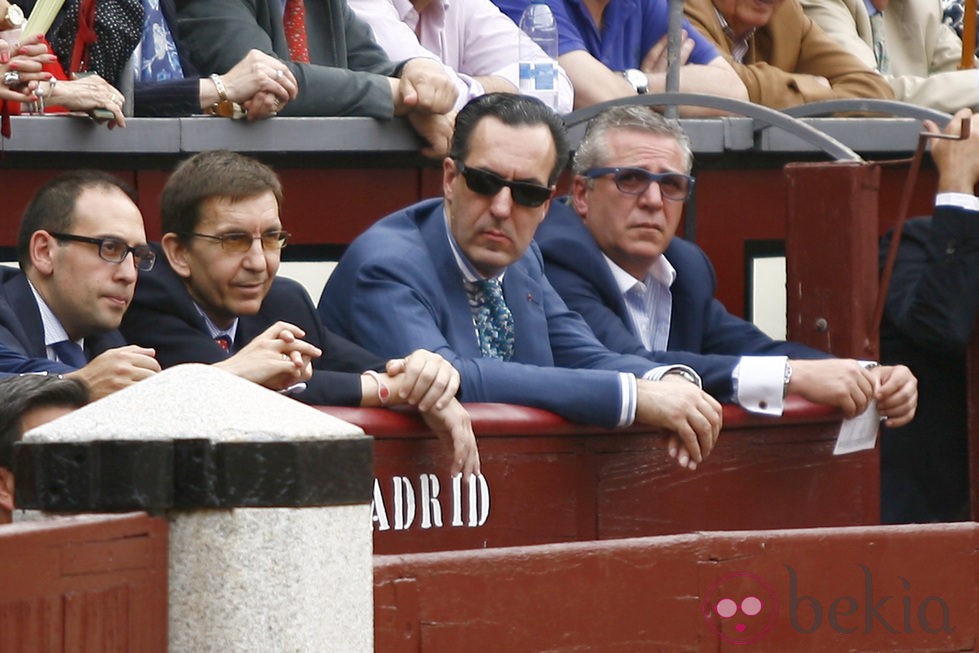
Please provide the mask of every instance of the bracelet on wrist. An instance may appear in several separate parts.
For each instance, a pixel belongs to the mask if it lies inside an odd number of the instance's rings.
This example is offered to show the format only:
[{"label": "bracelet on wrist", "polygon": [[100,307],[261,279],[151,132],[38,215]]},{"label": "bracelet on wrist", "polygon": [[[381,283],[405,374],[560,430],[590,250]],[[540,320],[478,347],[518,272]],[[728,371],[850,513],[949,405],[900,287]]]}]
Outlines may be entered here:
[{"label": "bracelet on wrist", "polygon": [[378,372],[373,370],[365,370],[362,374],[373,378],[377,384],[377,396],[381,406],[386,406],[391,396],[391,391],[389,387],[383,380]]}]

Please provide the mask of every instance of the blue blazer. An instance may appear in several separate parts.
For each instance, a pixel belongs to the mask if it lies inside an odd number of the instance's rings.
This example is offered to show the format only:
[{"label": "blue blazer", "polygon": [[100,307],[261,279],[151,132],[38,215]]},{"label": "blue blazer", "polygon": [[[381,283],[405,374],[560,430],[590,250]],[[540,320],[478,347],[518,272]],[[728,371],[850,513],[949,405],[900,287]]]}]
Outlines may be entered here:
[{"label": "blue blazer", "polygon": [[[241,348],[279,319],[298,326],[306,332],[305,340],[323,350],[324,354],[313,362],[314,371],[306,390],[293,396],[306,403],[328,405],[360,405],[362,395],[360,373],[367,369],[384,370],[385,360],[328,331],[320,321],[310,298],[302,286],[292,280],[277,276],[257,315],[240,316],[233,351]],[[159,255],[153,271],[140,273],[133,303],[125,315],[121,328],[129,342],[156,349],[157,358],[163,369],[181,363],[194,362],[210,364],[224,360],[231,355],[215,343],[183,282],[172,269],[158,247],[154,245]]]},{"label": "blue blazer", "polygon": [[472,316],[461,274],[448,241],[442,199],[424,201],[380,220],[352,243],[328,281],[319,303],[320,316],[330,328],[385,356],[397,357],[420,347],[433,351],[448,359],[462,374],[461,400],[473,402],[501,402],[545,408],[575,421],[611,426],[620,423],[621,393],[618,371],[641,375],[654,367],[647,359],[613,353],[599,343],[581,317],[569,310],[545,278],[539,250],[533,243],[524,256],[507,269],[503,282],[504,296],[514,318],[515,348],[512,362],[481,357]]},{"label": "blue blazer", "polygon": [[[10,372],[39,371],[46,371],[62,373],[76,369],[47,359],[47,352],[44,340],[44,331],[39,309],[26,277],[20,270],[12,268],[1,268],[0,273],[0,344],[35,361],[37,369],[3,369]],[[126,345],[125,339],[117,329],[108,332],[85,337],[85,353],[89,360],[109,349]]]},{"label": "blue blazer", "polygon": [[[714,270],[705,253],[697,246],[680,238],[674,238],[664,254],[678,274],[671,288],[672,306],[668,351],[690,353],[681,360],[701,374],[705,390],[724,402],[733,400],[732,373],[741,355],[784,355],[798,359],[828,358],[829,354],[795,343],[773,340],[750,323],[729,313],[715,297],[716,281]],[[660,352],[651,352],[645,348],[628,315],[626,306],[600,249],[581,219],[568,205],[559,201],[553,203],[536,236],[544,258],[547,276],[569,307],[580,313],[601,341],[612,350],[656,359]]]}]

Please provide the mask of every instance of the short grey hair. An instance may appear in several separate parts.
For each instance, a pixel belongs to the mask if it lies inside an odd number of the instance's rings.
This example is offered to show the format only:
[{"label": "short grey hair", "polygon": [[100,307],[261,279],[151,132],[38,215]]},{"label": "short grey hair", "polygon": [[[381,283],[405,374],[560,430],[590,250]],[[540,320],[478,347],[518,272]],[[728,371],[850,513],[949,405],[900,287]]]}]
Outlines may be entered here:
[{"label": "short grey hair", "polygon": [[662,135],[674,138],[679,145],[683,156],[684,172],[689,174],[693,163],[693,154],[689,138],[677,121],[665,117],[650,107],[639,105],[623,105],[613,107],[599,114],[589,122],[584,136],[575,153],[572,169],[577,176],[591,168],[606,165],[610,157],[607,139],[608,131],[622,129]]}]

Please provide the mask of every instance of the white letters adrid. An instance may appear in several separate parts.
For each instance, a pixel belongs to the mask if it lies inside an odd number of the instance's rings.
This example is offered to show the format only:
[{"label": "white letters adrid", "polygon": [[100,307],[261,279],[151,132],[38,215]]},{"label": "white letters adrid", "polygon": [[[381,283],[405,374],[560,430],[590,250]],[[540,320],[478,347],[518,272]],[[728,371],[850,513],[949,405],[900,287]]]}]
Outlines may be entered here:
[{"label": "white letters adrid", "polygon": [[[390,504],[386,504],[381,484],[375,477],[373,493],[372,517],[376,530],[380,531],[409,529],[415,522],[416,512],[420,512],[418,524],[421,529],[442,528],[444,524],[439,479],[435,474],[419,474],[417,486],[413,486],[410,479],[405,476],[395,476],[390,480],[388,500]],[[485,524],[490,512],[490,495],[488,483],[483,475],[471,475],[464,491],[461,474],[452,477],[450,502],[451,516],[450,526],[476,528]],[[463,521],[464,503],[466,516]],[[416,496],[419,498],[416,511]]]}]

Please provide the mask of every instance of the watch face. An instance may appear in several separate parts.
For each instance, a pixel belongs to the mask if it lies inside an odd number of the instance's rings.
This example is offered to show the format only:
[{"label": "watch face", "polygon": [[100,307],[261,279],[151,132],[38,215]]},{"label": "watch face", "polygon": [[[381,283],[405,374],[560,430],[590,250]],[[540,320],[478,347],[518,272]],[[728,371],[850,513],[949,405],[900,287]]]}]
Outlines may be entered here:
[{"label": "watch face", "polygon": [[6,22],[14,28],[20,28],[25,22],[25,17],[21,8],[18,5],[10,4],[6,16]]}]

